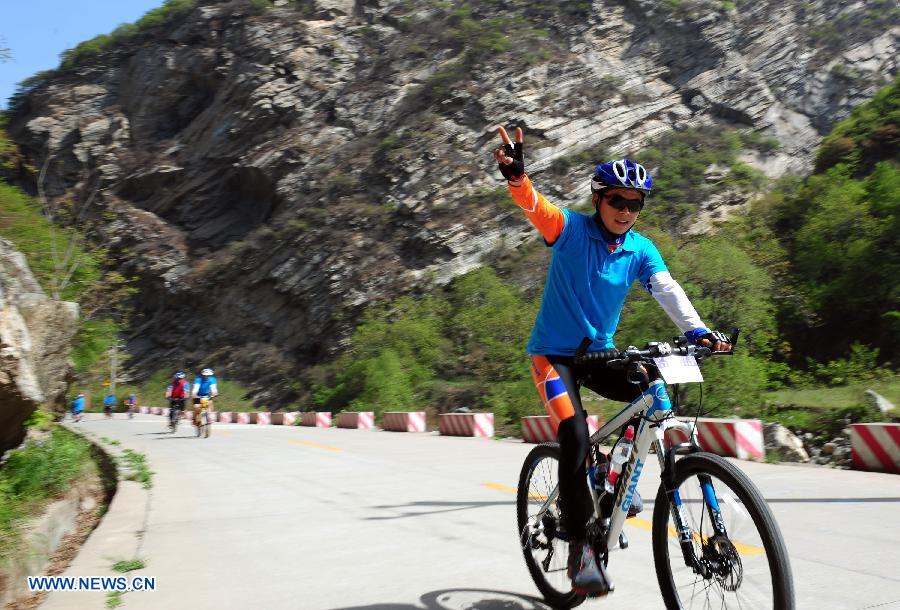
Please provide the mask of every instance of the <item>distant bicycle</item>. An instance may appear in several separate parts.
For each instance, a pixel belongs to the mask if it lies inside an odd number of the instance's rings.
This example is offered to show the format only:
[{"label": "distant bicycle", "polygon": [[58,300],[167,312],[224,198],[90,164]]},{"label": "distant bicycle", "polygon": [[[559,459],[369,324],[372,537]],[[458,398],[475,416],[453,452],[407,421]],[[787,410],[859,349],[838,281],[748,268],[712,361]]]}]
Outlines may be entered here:
[{"label": "distant bicycle", "polygon": [[169,431],[173,433],[177,430],[178,422],[184,409],[184,399],[170,399],[169,418]]},{"label": "distant bicycle", "polygon": [[[676,419],[663,379],[657,379],[635,400],[591,436],[587,480],[592,508],[586,531],[598,561],[608,564],[611,550],[627,548],[628,542],[622,530],[650,449],[653,445],[661,466],[661,482],[655,499],[652,524],[652,545],[658,582],[667,609],[719,608],[791,610],[795,607],[791,568],[782,535],[761,493],[743,472],[726,459],[700,450],[695,427]],[[558,468],[560,449],[556,442],[536,446],[528,455],[521,470],[517,498],[518,530],[526,564],[537,587],[553,607],[570,608],[581,604],[586,596],[574,591],[567,573],[567,535],[559,503]],[[690,368],[715,352],[677,340],[674,348],[666,343],[651,343],[643,350],[633,347],[604,360],[602,353],[578,354],[575,360],[626,370],[631,381],[646,380],[644,367],[656,367],[664,377],[673,363]],[[616,432],[632,425],[635,432],[633,448],[610,494],[595,475],[608,461],[599,446]],[[668,449],[663,437],[668,429],[681,429],[692,441]],[[676,461],[676,454],[686,454]]]},{"label": "distant bicycle", "polygon": [[193,408],[193,420],[195,427],[195,432],[197,437],[209,438],[211,431],[210,413],[211,401],[206,397],[201,397],[199,404],[195,404]]}]

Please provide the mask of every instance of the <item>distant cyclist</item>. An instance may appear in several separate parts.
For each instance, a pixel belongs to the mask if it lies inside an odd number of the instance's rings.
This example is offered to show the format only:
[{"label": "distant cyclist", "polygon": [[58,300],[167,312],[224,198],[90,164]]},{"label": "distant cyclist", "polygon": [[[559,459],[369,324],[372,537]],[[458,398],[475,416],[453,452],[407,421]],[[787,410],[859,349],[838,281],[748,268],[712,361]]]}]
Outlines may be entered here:
[{"label": "distant cyclist", "polygon": [[82,419],[85,406],[85,395],[79,392],[73,400],[72,403],[72,408],[73,420],[76,422],[80,422]]},{"label": "distant cyclist", "polygon": [[138,406],[136,395],[132,393],[130,393],[123,402],[124,406],[126,407],[129,419],[133,418],[134,414],[137,412]]},{"label": "distant cyclist", "polygon": [[[698,343],[718,351],[731,351],[725,335],[707,329],[679,284],[672,277],[655,245],[647,238],[632,230],[653,184],[647,169],[627,158],[598,164],[590,181],[594,215],[581,214],[555,206],[536,191],[525,171],[523,132],[517,127],[515,144],[501,126],[499,130],[502,143],[493,153],[513,199],[553,250],[540,308],[526,349],[532,360],[532,375],[542,401],[556,429],[560,446],[559,485],[562,511],[569,537],[568,574],[575,592],[598,596],[610,591],[611,580],[585,540],[589,506],[585,467],[589,446],[589,434],[579,392],[582,385],[613,401],[632,402],[644,389],[627,381],[625,371],[575,364],[574,356],[584,340],[589,341],[588,351],[615,351],[613,337],[625,299],[634,281],[640,281],[691,343]],[[632,515],[643,506],[635,494]]]},{"label": "distant cyclist", "polygon": [[107,418],[111,418],[115,407],[117,402],[116,396],[110,392],[104,399],[104,413]]},{"label": "distant cyclist", "polygon": [[174,427],[177,423],[180,412],[184,410],[184,405],[189,393],[189,386],[184,372],[179,371],[174,374],[171,382],[167,387],[165,396],[169,401],[169,410],[170,424]]},{"label": "distant cyclist", "polygon": [[193,405],[193,417],[194,425],[199,425],[200,421],[201,399],[205,398],[208,400],[207,407],[211,412],[213,409],[213,400],[218,394],[217,381],[211,368],[205,368],[201,371],[201,375],[195,379],[192,391]]}]

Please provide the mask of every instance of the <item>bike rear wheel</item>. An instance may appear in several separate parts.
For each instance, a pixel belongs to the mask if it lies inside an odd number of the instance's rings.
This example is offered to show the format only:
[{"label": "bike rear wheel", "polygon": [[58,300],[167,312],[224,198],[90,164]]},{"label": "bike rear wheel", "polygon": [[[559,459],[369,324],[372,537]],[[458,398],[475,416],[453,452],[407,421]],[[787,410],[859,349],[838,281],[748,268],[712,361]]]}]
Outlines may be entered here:
[{"label": "bike rear wheel", "polygon": [[568,543],[554,535],[560,524],[560,510],[558,497],[543,515],[538,514],[558,483],[558,468],[560,452],[558,443],[547,443],[536,446],[527,456],[522,468],[517,493],[517,517],[520,543],[528,569],[537,587],[551,606],[558,608],[572,608],[582,603],[586,597],[573,591],[567,573]]},{"label": "bike rear wheel", "polygon": [[[692,550],[706,574],[701,574],[686,565],[673,516],[675,494],[667,495],[664,483],[659,487],[654,507],[652,537],[656,572],[666,607],[676,609],[728,608],[766,610],[790,610],[794,608],[793,583],[789,561],[783,539],[773,516],[757,488],[741,470],[723,458],[709,453],[695,453],[675,462],[674,483],[682,504],[684,519],[692,531]],[[714,498],[727,536],[715,536],[710,505]]]}]

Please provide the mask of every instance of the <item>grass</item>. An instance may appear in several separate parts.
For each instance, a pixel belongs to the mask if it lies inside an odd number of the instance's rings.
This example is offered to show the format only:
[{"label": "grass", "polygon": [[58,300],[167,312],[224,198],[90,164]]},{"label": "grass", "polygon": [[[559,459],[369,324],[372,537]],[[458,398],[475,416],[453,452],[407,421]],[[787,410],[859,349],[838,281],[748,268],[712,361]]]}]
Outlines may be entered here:
[{"label": "grass", "polygon": [[111,591],[106,594],[106,600],[105,602],[106,608],[112,609],[121,606],[123,603],[122,596],[123,598],[123,592],[119,591]]},{"label": "grass", "polygon": [[39,514],[48,500],[67,491],[75,480],[96,467],[90,456],[90,443],[60,427],[54,427],[47,438],[41,441],[28,443],[25,447],[10,452],[8,459],[0,473],[0,561],[15,551],[21,539],[21,527],[29,517]]},{"label": "grass", "polygon": [[[169,384],[174,370],[158,370],[146,380],[138,384],[118,384],[117,389],[118,409],[122,409],[121,405],[125,397],[132,393],[136,395],[140,405],[166,407],[168,403],[164,396],[166,388]],[[257,407],[245,397],[249,390],[237,382],[223,379],[217,375],[217,384],[220,395],[214,400],[216,411],[223,411],[242,412],[260,410],[264,407]],[[102,398],[97,405],[92,404],[91,411],[102,411]],[[192,373],[187,375],[188,382],[192,383],[196,375]],[[94,396],[102,397],[105,393],[98,393]]]},{"label": "grass", "polygon": [[776,392],[769,393],[766,398],[769,402],[789,406],[808,407],[821,409],[828,408],[839,408],[853,406],[866,402],[865,390],[871,389],[889,400],[896,405],[900,405],[900,375],[888,379],[866,383],[858,383],[845,386],[781,390]]},{"label": "grass", "polygon": [[149,468],[146,461],[146,456],[142,453],[136,452],[130,449],[125,449],[121,460],[133,471],[126,476],[126,480],[133,480],[141,483],[144,488],[148,489],[152,487],[152,478],[154,473]]},{"label": "grass", "polygon": [[118,572],[122,572],[123,573],[142,569],[146,567],[146,563],[140,559],[132,559],[130,560],[120,560],[113,564],[112,569]]}]

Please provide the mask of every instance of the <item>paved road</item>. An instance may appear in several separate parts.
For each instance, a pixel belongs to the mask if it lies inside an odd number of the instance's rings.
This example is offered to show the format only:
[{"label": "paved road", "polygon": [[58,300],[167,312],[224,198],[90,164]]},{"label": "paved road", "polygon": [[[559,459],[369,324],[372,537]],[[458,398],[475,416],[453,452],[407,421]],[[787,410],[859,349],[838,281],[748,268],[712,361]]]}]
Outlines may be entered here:
[{"label": "paved road", "polygon": [[[517,546],[514,494],[521,462],[532,446],[516,442],[338,429],[218,424],[210,439],[197,439],[184,423],[175,435],[163,434],[163,418],[142,415],[134,419],[88,420],[82,426],[146,454],[155,475],[141,553],[148,565],[142,573],[157,577],[157,591],[125,594],[126,609],[165,608],[374,610],[543,609]],[[900,476],[739,462],[767,497],[785,536],[791,556],[800,608],[827,609],[900,608]],[[618,590],[605,601],[590,601],[582,607],[662,608],[650,553],[649,514],[626,527],[632,547],[614,555],[610,565]],[[639,487],[644,498],[654,498],[659,469],[650,461]]]}]

